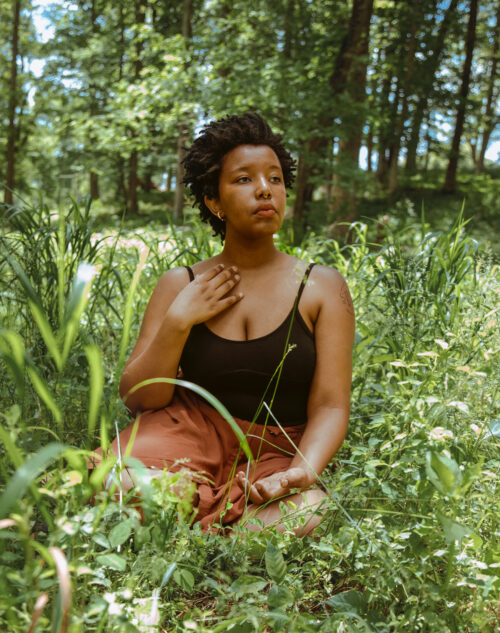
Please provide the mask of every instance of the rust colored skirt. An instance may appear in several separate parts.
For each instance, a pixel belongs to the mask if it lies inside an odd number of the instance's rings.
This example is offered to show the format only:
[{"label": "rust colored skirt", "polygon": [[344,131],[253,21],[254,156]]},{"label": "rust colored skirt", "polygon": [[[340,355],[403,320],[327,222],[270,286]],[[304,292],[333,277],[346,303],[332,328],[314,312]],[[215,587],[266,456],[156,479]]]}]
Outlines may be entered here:
[{"label": "rust colored skirt", "polygon": [[[147,466],[174,472],[185,468],[202,475],[197,481],[198,500],[196,519],[205,530],[213,524],[228,525],[235,522],[243,515],[247,501],[244,492],[231,479],[235,472],[247,471],[248,459],[240,448],[238,439],[229,425],[214,408],[185,389],[177,388],[171,404],[163,409],[143,412],[140,416],[137,433],[130,454]],[[249,479],[253,481],[287,469],[293,457],[304,430],[305,425],[283,427],[290,439],[276,426],[265,426],[234,418],[245,435],[256,462],[248,471]],[[120,447],[124,453],[133,431],[135,421],[119,434]],[[118,456],[118,443],[116,438],[111,445],[111,450]],[[99,448],[95,453],[102,455]]]}]

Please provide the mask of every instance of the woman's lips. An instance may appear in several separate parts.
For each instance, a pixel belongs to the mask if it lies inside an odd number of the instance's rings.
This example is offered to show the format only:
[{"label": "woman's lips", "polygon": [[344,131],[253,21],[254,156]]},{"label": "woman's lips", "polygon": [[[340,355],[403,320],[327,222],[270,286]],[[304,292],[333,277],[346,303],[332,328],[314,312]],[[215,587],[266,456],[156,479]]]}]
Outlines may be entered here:
[{"label": "woman's lips", "polygon": [[264,208],[266,209],[261,209],[257,210],[256,215],[257,215],[261,217],[270,217],[274,215],[275,215],[276,211],[272,208]]}]

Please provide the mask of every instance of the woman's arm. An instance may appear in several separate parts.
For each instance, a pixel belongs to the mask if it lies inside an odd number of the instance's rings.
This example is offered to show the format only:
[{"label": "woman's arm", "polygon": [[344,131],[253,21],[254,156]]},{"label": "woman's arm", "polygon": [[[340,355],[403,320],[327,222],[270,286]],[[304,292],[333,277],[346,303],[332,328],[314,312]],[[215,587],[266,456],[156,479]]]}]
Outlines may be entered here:
[{"label": "woman's arm", "polygon": [[[318,301],[319,311],[315,326],[316,366],[308,402],[308,421],[296,455],[287,471],[269,476],[255,483],[251,488],[250,500],[255,504],[286,495],[290,488],[307,488],[313,484],[341,446],[347,431],[349,415],[352,362],[352,349],[354,337],[354,310],[346,282],[338,271],[322,266],[313,268],[308,288],[314,302]],[[245,484],[243,478],[239,485]]]},{"label": "woman's arm", "polygon": [[134,413],[141,410],[163,408],[170,403],[175,388],[174,384],[156,383],[142,387],[127,397],[128,393],[134,386],[147,379],[161,377],[172,378],[176,377],[183,348],[193,325],[203,322],[233,305],[242,297],[241,293],[228,294],[240,280],[235,268],[225,269],[221,264],[198,276],[192,283],[188,283],[188,274],[185,268],[178,268],[167,271],[160,280],[152,295],[146,310],[138,339],[130,357],[125,366],[120,383],[120,394],[125,400],[127,407]]}]

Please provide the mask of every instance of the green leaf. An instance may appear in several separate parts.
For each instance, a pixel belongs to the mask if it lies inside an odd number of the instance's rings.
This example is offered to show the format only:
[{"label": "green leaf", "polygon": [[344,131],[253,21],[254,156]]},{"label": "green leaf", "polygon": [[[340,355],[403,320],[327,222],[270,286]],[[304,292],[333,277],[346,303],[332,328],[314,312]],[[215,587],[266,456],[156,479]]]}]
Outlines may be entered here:
[{"label": "green leaf", "polygon": [[102,355],[100,349],[95,345],[87,345],[84,349],[88,361],[90,373],[89,407],[88,416],[88,429],[87,431],[89,439],[93,437],[97,420],[98,412],[102,397],[104,381],[104,374],[102,364]]},{"label": "green leaf", "polygon": [[103,554],[96,557],[96,561],[101,565],[108,568],[118,571],[125,571],[127,563],[124,557],[114,553],[110,553],[108,554]]},{"label": "green leaf", "polygon": [[361,615],[365,614],[367,607],[367,602],[363,593],[355,590],[349,590],[337,594],[328,600],[327,604],[334,607],[338,611],[344,613],[349,613],[361,616]]},{"label": "green leaf", "polygon": [[439,520],[442,524],[445,535],[446,540],[448,543],[452,543],[456,541],[460,541],[464,538],[473,534],[471,529],[458,523],[454,520],[439,513],[438,514]]},{"label": "green leaf", "polygon": [[230,591],[236,593],[242,594],[251,593],[256,593],[263,590],[268,584],[268,581],[261,577],[247,574],[243,574],[232,583],[230,587]]},{"label": "green leaf", "polygon": [[195,580],[193,574],[189,570],[185,569],[176,569],[173,573],[173,577],[175,582],[185,591],[189,593],[193,590]]},{"label": "green leaf", "polygon": [[92,536],[92,540],[98,545],[104,549],[110,549],[111,545],[108,539],[105,535],[100,533],[97,533]]},{"label": "green leaf", "polygon": [[267,571],[272,580],[277,584],[281,584],[286,574],[287,568],[282,554],[280,550],[270,542],[268,542],[265,554],[265,562]]},{"label": "green leaf", "polygon": [[28,367],[27,371],[33,385],[40,398],[51,412],[58,425],[62,426],[62,416],[60,410],[44,380],[39,375],[33,367]]},{"label": "green leaf", "polygon": [[273,585],[270,590],[268,596],[268,604],[271,609],[279,609],[291,605],[294,601],[294,596],[288,588],[280,586]]},{"label": "green leaf", "polygon": [[24,393],[25,381],[25,353],[23,340],[19,334],[11,330],[0,330],[0,354],[4,359],[11,371],[20,395]]},{"label": "green leaf", "polygon": [[109,540],[111,547],[115,548],[124,543],[130,538],[132,531],[133,526],[133,522],[130,518],[126,520],[113,527],[113,528],[109,534]]},{"label": "green leaf", "polygon": [[491,437],[495,438],[496,437],[500,437],[500,420],[498,419],[494,419],[490,424],[488,429],[485,434],[485,437]]},{"label": "green leaf", "polygon": [[52,331],[48,320],[39,304],[34,302],[35,301],[27,300],[34,319],[36,323],[48,350],[55,362],[59,371],[62,367],[62,358],[55,336]]},{"label": "green leaf", "polygon": [[426,455],[426,472],[429,479],[439,491],[445,494],[450,494],[462,483],[462,475],[456,462],[445,455],[429,451]]},{"label": "green leaf", "polygon": [[81,317],[87,303],[91,284],[95,271],[94,267],[88,263],[82,262],[78,268],[75,278],[73,282],[72,291],[66,307],[67,312],[63,326],[64,338],[62,354],[62,364],[64,365],[68,357],[71,346],[78,332]]},{"label": "green leaf", "polygon": [[37,477],[42,473],[52,460],[59,456],[62,452],[66,450],[68,446],[58,443],[50,443],[41,449],[19,467],[13,476],[9,481],[7,486],[0,498],[0,518],[5,517],[10,511],[17,501],[23,497],[28,488]]}]

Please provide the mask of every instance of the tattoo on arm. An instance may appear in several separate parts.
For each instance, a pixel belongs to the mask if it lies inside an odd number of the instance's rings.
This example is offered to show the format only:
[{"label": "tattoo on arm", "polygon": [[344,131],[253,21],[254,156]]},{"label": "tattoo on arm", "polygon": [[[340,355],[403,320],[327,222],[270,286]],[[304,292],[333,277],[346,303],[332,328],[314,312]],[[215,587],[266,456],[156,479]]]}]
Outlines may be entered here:
[{"label": "tattoo on arm", "polygon": [[348,288],[347,283],[344,281],[341,288],[340,295],[342,301],[346,307],[348,313],[354,316],[354,309],[353,305]]}]

